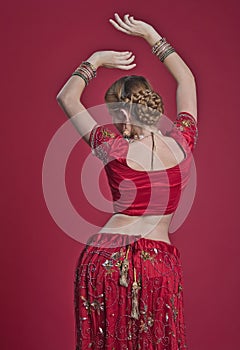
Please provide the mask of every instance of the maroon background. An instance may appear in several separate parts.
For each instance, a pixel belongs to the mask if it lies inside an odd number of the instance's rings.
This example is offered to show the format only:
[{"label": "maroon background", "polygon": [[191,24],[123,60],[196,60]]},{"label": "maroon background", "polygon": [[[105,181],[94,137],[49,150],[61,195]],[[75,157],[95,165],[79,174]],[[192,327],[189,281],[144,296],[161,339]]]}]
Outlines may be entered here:
[{"label": "maroon background", "polygon": [[[139,1],[55,1],[15,1],[1,3],[1,52],[2,137],[2,183],[1,303],[1,349],[48,350],[74,349],[73,281],[75,264],[82,246],[63,232],[49,214],[42,192],[42,165],[47,146],[55,132],[67,120],[54,98],[75,68],[94,51],[103,49],[132,50],[136,55],[137,67],[130,73],[146,75],[164,98],[167,115],[173,119],[176,113],[175,98],[176,86],[174,80],[164,66],[153,57],[147,44],[139,38],[127,37],[115,31],[107,21],[116,10],[121,14],[130,13],[153,24],[171,43],[191,68],[196,78],[198,90],[199,139],[195,154],[198,180],[195,201],[189,216],[182,227],[172,237],[172,241],[181,251],[185,280],[185,310],[189,350],[216,350],[237,349],[239,345],[239,277],[238,267],[239,251],[239,171],[238,160],[240,119],[239,114],[239,2],[231,0],[194,2],[189,0],[175,1],[147,1],[142,5]],[[84,92],[83,100],[87,107],[103,103],[104,91],[114,79],[124,75],[124,71],[100,69],[97,77]],[[87,150],[85,145],[78,145],[71,156],[67,176],[68,192],[80,213],[86,203],[81,196],[78,177],[81,167],[81,154]]]}]

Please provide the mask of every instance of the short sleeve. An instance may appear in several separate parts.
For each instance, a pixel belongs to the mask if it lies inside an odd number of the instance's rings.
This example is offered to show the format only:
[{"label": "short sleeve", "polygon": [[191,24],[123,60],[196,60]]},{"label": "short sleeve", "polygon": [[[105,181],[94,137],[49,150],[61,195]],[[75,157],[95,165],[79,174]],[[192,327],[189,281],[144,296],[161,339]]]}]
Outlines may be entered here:
[{"label": "short sleeve", "polygon": [[90,134],[90,138],[89,140],[92,151],[92,153],[96,156],[106,164],[108,163],[108,159],[109,151],[111,146],[112,140],[114,140],[117,135],[116,134],[116,133],[109,128],[103,125],[97,125],[91,130]]},{"label": "short sleeve", "polygon": [[196,120],[190,113],[186,112],[180,112],[177,116],[177,117],[173,124],[176,129],[180,131],[186,142],[188,147],[192,152],[195,148],[197,143],[198,137],[198,131],[197,122]]}]

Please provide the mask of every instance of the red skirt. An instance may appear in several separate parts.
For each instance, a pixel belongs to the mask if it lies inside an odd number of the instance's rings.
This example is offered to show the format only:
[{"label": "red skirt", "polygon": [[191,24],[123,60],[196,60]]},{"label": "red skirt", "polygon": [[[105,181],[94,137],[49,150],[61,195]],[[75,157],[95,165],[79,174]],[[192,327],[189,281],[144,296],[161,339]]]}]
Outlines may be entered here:
[{"label": "red skirt", "polygon": [[120,234],[98,233],[91,237],[78,259],[75,271],[74,292],[75,324],[76,350],[95,349],[122,350],[141,350],[145,349],[172,350],[187,349],[186,340],[186,330],[183,311],[183,276],[179,250],[173,245],[165,242],[142,238],[138,236],[132,236]]}]

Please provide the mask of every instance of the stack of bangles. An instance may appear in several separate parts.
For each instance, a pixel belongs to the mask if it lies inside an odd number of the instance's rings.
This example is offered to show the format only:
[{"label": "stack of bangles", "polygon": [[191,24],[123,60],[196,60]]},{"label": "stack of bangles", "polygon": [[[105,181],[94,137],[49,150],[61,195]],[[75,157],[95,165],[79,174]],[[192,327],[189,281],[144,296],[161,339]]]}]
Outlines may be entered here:
[{"label": "stack of bangles", "polygon": [[87,61],[83,61],[80,65],[72,74],[72,76],[77,75],[81,77],[84,81],[85,82],[85,86],[88,85],[89,81],[95,77],[96,77],[96,73],[97,69],[89,62]]},{"label": "stack of bangles", "polygon": [[172,53],[176,51],[175,50],[168,42],[167,44],[166,38],[162,38],[154,44],[152,48],[152,53],[159,57],[160,61],[163,62],[164,62],[165,58]]}]

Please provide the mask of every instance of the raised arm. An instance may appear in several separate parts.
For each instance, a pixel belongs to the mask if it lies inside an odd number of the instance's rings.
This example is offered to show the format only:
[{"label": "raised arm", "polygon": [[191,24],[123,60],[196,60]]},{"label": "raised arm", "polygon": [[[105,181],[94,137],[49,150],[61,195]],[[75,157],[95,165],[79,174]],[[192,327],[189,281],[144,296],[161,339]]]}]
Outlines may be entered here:
[{"label": "raised arm", "polygon": [[[163,63],[167,68],[175,79],[177,83],[176,98],[177,109],[177,113],[184,112],[188,112],[197,120],[197,100],[195,79],[193,74],[189,68],[177,52],[173,52],[164,59]],[[125,15],[122,20],[119,15],[115,14],[114,20],[110,19],[110,21],[115,28],[129,35],[139,36],[146,40],[152,48],[158,42],[162,37],[152,26],[144,22],[139,20],[135,20],[133,16]]]},{"label": "raised arm", "polygon": [[[88,112],[82,103],[81,100],[82,93],[86,86],[85,80],[81,76],[77,75],[72,75],[68,80],[62,88],[57,95],[56,99],[68,118],[70,118],[77,130],[86,142],[89,143],[89,136],[91,131],[93,127],[97,124],[95,120]],[[133,56],[131,52],[125,51],[126,52],[106,51],[99,51],[92,54],[86,61],[90,63],[96,70],[100,67],[112,68],[116,68],[124,70],[128,70],[135,67],[135,63],[133,63],[135,56]]]}]

